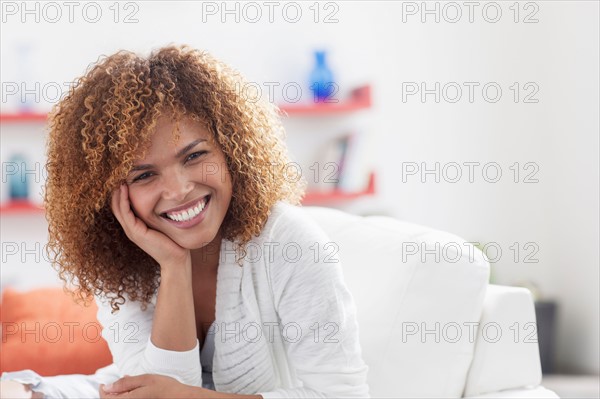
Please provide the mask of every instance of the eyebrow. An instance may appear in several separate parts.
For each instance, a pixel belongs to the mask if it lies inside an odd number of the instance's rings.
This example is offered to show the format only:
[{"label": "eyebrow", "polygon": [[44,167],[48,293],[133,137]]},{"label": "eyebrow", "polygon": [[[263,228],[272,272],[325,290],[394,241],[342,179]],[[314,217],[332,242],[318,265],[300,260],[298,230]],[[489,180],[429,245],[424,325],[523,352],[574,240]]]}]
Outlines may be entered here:
[{"label": "eyebrow", "polygon": [[[175,158],[178,158],[182,156],[198,144],[207,141],[206,139],[198,139],[190,143],[180,150],[179,150],[175,156]],[[130,173],[137,171],[150,169],[154,167],[152,164],[142,164],[140,165],[133,166],[133,167],[130,171]]]}]

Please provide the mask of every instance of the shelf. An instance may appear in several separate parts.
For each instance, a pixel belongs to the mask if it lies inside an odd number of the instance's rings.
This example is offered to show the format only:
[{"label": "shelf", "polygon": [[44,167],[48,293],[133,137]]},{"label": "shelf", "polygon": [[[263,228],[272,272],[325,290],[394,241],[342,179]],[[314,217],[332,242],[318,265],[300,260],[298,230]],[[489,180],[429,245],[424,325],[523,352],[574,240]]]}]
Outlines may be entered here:
[{"label": "shelf", "polygon": [[12,200],[0,205],[0,215],[12,215],[35,214],[43,214],[45,211],[43,207],[38,205],[34,204],[27,200]]},{"label": "shelf", "polygon": [[5,123],[20,123],[41,122],[47,122],[47,113],[23,113],[6,113],[0,114],[0,122]]},{"label": "shelf", "polygon": [[331,102],[320,102],[296,104],[287,103],[279,106],[280,110],[286,113],[290,116],[299,115],[323,115],[343,113],[347,113],[369,108],[371,107],[371,89],[370,85],[366,85],[353,90],[349,99],[345,100],[339,100],[335,103]]},{"label": "shelf", "polygon": [[353,200],[361,197],[370,196],[375,194],[375,173],[371,172],[369,176],[369,181],[366,189],[359,192],[347,192],[337,189],[326,192],[319,192],[317,191],[307,192],[302,202],[303,205],[316,205],[327,204],[345,201]]}]

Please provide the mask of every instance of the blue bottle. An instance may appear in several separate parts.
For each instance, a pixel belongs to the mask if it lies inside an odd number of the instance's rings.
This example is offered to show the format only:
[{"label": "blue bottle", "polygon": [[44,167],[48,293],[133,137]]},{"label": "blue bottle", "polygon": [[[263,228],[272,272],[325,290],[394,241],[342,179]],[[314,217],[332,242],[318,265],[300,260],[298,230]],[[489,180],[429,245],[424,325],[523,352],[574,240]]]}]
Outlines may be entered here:
[{"label": "blue bottle", "polygon": [[9,176],[9,196],[11,201],[24,201],[28,199],[29,194],[29,190],[26,169],[26,162],[24,156],[17,154],[11,157],[10,162],[15,172]]},{"label": "blue bottle", "polygon": [[337,86],[334,80],[333,74],[326,63],[326,51],[315,51],[316,64],[310,75],[310,87],[313,94],[313,102],[324,102],[329,99],[330,99]]}]

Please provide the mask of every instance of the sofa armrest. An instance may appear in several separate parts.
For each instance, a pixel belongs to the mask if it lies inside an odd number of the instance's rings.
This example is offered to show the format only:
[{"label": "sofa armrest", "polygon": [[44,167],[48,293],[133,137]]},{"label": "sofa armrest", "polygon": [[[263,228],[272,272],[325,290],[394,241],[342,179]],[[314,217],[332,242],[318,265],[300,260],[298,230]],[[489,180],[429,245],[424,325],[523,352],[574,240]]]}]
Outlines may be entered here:
[{"label": "sofa armrest", "polygon": [[530,291],[524,288],[489,285],[485,297],[482,315],[479,323],[474,355],[468,374],[463,397],[469,397],[499,391],[521,388],[529,386],[536,387],[540,385],[542,376],[537,337],[537,330],[533,299]]}]

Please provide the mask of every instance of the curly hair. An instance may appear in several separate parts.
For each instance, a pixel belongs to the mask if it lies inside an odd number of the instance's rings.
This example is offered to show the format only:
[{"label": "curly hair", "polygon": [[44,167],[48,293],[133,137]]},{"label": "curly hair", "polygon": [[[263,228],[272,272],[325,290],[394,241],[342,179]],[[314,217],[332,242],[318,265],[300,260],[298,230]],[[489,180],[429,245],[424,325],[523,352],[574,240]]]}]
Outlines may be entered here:
[{"label": "curly hair", "polygon": [[239,90],[248,84],[239,73],[206,53],[184,45],[164,47],[154,51],[145,59],[125,49],[107,57],[103,56],[76,80],[66,96],[54,106],[49,116],[49,134],[47,146],[47,180],[44,201],[49,228],[48,256],[64,283],[74,285],[72,293],[76,301],[88,301],[94,295],[104,294],[109,298],[114,312],[125,302],[125,293],[131,301],[140,301],[145,308],[158,288],[160,268],[157,262],[128,239],[110,208],[110,195],[125,179],[136,160],[146,155],[153,130],[160,116],[170,114],[174,123],[186,118],[202,121],[223,151],[232,180],[233,189],[232,198],[222,226],[223,237],[235,241],[242,260],[245,255],[245,246],[252,237],[259,234],[267,220],[272,206],[280,200],[299,206],[306,186],[306,180],[288,175],[289,160],[278,108],[267,101],[245,98]]}]

